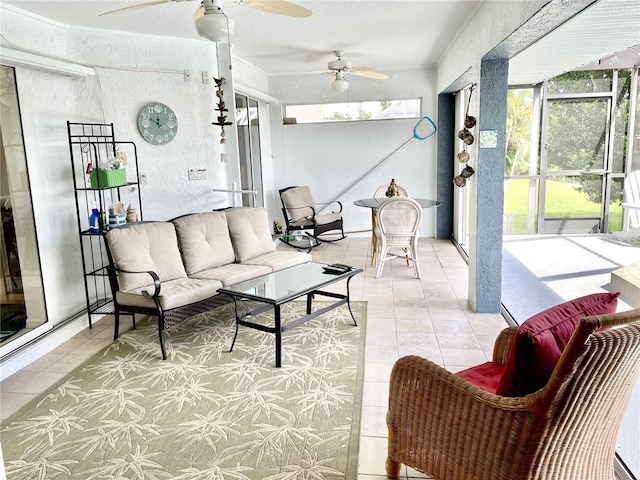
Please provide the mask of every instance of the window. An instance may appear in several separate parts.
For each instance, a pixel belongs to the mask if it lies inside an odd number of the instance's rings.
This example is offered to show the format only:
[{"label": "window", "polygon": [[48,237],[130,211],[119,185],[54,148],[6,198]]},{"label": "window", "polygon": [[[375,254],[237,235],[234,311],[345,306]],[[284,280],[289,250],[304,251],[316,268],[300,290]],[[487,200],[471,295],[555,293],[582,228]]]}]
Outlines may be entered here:
[{"label": "window", "polygon": [[421,116],[421,99],[412,99],[410,100],[393,100],[358,102],[303,105],[293,105],[285,106],[285,124],[296,123],[310,123],[344,121],[353,121],[407,118],[417,118]]}]

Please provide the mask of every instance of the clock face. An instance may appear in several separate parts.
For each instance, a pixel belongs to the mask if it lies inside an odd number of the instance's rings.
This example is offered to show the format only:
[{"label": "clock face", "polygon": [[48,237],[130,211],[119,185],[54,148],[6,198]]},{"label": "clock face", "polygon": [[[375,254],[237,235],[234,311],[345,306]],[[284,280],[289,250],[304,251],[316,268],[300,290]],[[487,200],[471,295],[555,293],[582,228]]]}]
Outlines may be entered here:
[{"label": "clock face", "polygon": [[141,111],[138,118],[138,127],[141,134],[145,140],[155,145],[163,145],[173,140],[177,132],[178,126],[178,121],[176,116],[172,109],[162,103],[154,102],[145,106]]}]

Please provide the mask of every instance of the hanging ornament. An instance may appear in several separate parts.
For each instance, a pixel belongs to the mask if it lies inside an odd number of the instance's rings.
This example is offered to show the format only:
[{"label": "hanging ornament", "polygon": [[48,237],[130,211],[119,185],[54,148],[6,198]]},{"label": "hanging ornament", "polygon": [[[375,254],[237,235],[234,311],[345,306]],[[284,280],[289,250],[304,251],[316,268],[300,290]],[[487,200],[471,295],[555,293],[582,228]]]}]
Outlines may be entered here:
[{"label": "hanging ornament", "polygon": [[458,153],[456,158],[461,163],[465,164],[465,166],[459,175],[455,176],[453,180],[453,184],[461,188],[466,186],[467,181],[475,172],[473,168],[466,163],[470,160],[470,156],[467,150],[467,146],[473,144],[475,139],[469,129],[474,128],[477,123],[476,117],[469,115],[469,110],[472,95],[475,84],[472,84],[469,90],[469,96],[464,121],[464,128],[458,132],[458,138],[464,142],[463,150]]},{"label": "hanging ornament", "polygon": [[220,138],[220,144],[226,144],[226,136],[224,128],[226,126],[232,125],[232,122],[227,122],[227,116],[223,114],[228,111],[225,103],[222,99],[224,94],[222,87],[226,82],[224,77],[219,78],[213,77],[216,84],[216,95],[219,100],[217,104],[217,108],[215,110],[218,112],[217,117],[217,121],[212,123],[212,125],[216,125],[221,127]]},{"label": "hanging ornament", "polygon": [[470,159],[470,155],[464,150],[457,154],[457,159],[460,163],[464,163],[466,164]]},{"label": "hanging ornament", "polygon": [[469,109],[471,104],[471,100],[474,88],[475,88],[475,84],[472,84],[469,89],[469,96],[466,110],[465,115],[464,123],[464,127],[468,129],[473,128],[474,128],[477,122],[476,118],[473,116],[469,115]]},{"label": "hanging ornament", "polygon": [[472,133],[471,135],[471,132],[465,128],[465,129],[459,131],[458,134],[458,138],[463,141],[466,145],[470,145],[474,143],[474,137]]}]

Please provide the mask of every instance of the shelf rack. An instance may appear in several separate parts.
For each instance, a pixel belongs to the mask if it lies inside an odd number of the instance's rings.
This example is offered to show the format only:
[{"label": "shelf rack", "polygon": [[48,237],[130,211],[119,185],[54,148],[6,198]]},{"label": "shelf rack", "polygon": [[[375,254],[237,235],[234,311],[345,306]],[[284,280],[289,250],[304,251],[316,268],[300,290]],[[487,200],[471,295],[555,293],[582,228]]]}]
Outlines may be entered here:
[{"label": "shelf rack", "polygon": [[[139,177],[137,151],[135,142],[115,140],[113,124],[67,122],[68,135],[78,227],[80,250],[82,259],[86,304],[90,329],[93,315],[101,316],[114,313],[113,300],[107,272],[108,261],[104,239],[108,224],[106,217],[101,224],[105,227],[98,233],[89,232],[89,219],[94,203],[100,212],[108,212],[109,205],[117,203],[132,204],[136,209],[139,221],[143,221],[141,194],[139,186]],[[101,185],[100,175],[97,175],[97,185],[92,186],[90,179],[90,171],[99,167],[99,162],[115,158],[126,166],[126,184],[115,186]]]}]

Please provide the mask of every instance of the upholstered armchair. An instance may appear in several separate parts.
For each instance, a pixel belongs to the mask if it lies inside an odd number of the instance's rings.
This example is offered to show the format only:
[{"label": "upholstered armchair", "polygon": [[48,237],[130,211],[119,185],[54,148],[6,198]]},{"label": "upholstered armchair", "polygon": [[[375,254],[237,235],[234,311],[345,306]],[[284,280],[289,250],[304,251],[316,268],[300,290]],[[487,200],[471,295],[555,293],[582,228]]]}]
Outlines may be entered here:
[{"label": "upholstered armchair", "polygon": [[[344,234],[341,202],[337,201],[329,203],[316,203],[308,186],[293,186],[279,190],[282,206],[282,210],[286,225],[286,232],[291,233],[297,230],[310,231],[309,235],[312,239],[311,247],[315,247],[321,242],[333,242],[347,238]],[[319,206],[333,205],[335,210],[330,213],[321,214]],[[334,231],[338,236],[326,237],[321,237],[321,235]],[[299,248],[308,248],[300,247],[294,244],[288,243],[292,246]]]},{"label": "upholstered armchair", "polygon": [[[389,439],[387,470],[389,478],[398,478],[401,463],[428,474],[439,480],[566,480],[614,480],[613,463],[617,433],[634,387],[640,375],[640,309],[621,313],[596,314],[576,321],[580,309],[570,311],[569,325],[577,323],[565,347],[566,322],[553,318],[566,309],[564,305],[531,326],[505,329],[496,341],[492,361],[456,375],[423,357],[411,356],[399,358],[391,374],[388,417]],[[514,395],[510,392],[494,393],[497,388],[523,388],[523,384],[499,385],[503,375],[523,375],[521,362],[531,360],[530,354],[540,347],[550,349],[549,358],[562,351],[546,383],[537,390],[534,383],[525,387],[536,390]],[[587,310],[604,312],[615,308],[614,296],[598,305],[589,305]],[[535,368],[540,376],[549,363],[547,358]],[[592,301],[590,296],[578,300]]]}]

